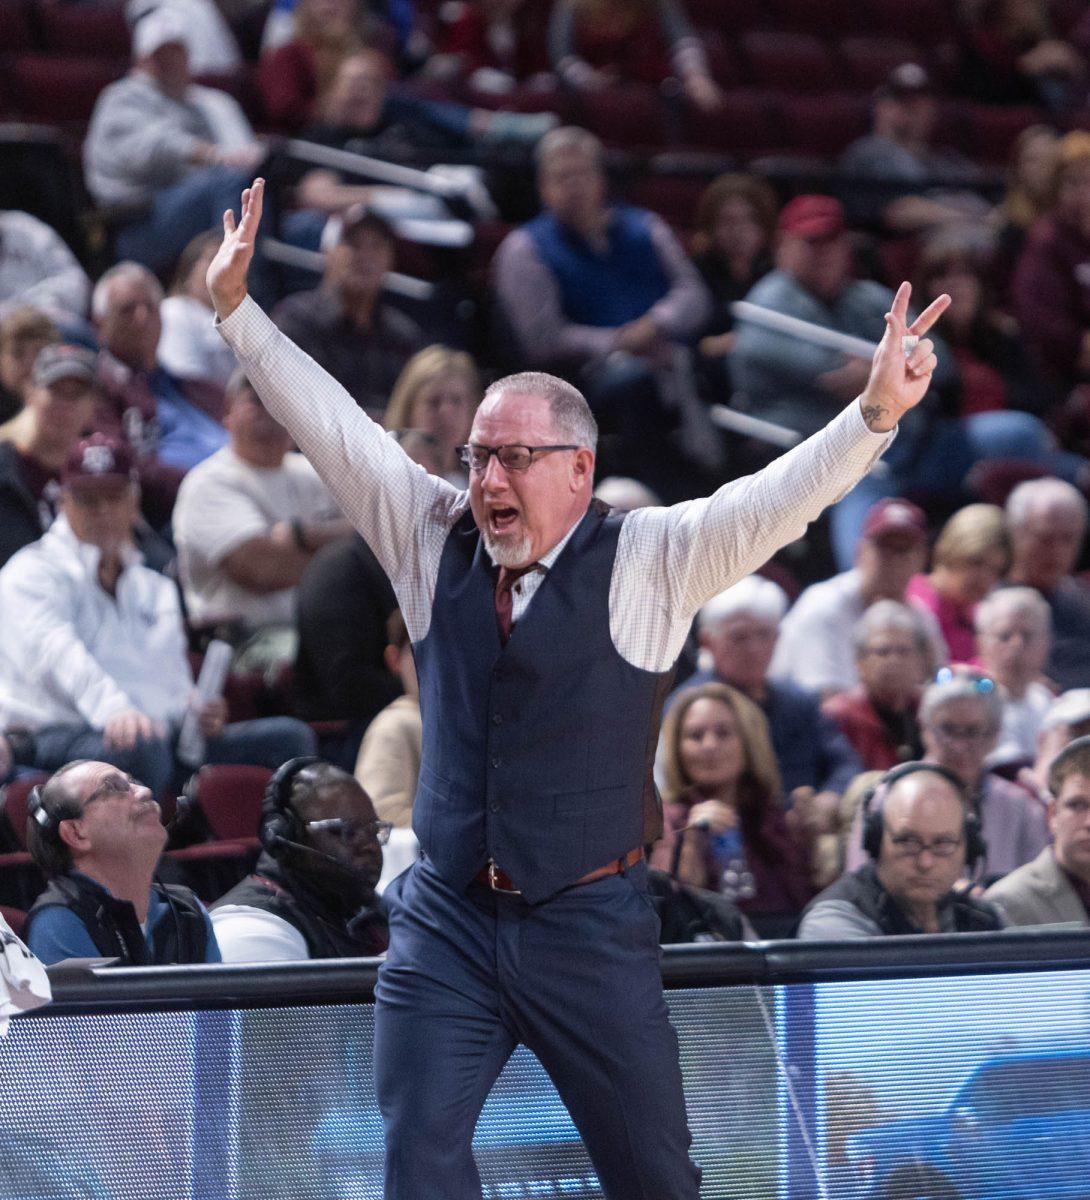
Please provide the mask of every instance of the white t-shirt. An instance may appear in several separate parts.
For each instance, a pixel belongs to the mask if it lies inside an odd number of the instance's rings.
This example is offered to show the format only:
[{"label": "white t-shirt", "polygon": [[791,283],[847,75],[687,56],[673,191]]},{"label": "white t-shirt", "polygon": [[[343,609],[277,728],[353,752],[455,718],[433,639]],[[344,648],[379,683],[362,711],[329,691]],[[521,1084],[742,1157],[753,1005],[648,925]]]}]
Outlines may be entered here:
[{"label": "white t-shirt", "polygon": [[178,378],[186,380],[207,380],[225,386],[238,365],[234,353],[220,336],[213,323],[211,310],[195,298],[180,295],[167,297],[161,304],[162,333],[157,350],[158,362]]},{"label": "white t-shirt", "polygon": [[1044,684],[1034,682],[1029,684],[1022,698],[1014,699],[1004,695],[1001,729],[996,747],[988,756],[986,763],[989,767],[1025,760],[1031,761],[1036,757],[1038,734],[1045,714],[1056,697]]},{"label": "white t-shirt", "polygon": [[238,619],[250,627],[293,620],[294,587],[266,594],[253,593],[232,581],[221,565],[227,556],[254,537],[267,536],[277,523],[295,519],[310,522],[338,516],[337,506],[311,465],[298,453],[288,454],[279,468],[258,468],[244,463],[228,445],[192,469],[182,482],[174,512],[174,535],[178,550],[179,568],[191,621],[202,625]]},{"label": "white t-shirt", "polygon": [[306,942],[299,930],[284,919],[264,910],[244,905],[225,905],[211,911],[210,915],[223,963],[300,961],[310,959]]}]

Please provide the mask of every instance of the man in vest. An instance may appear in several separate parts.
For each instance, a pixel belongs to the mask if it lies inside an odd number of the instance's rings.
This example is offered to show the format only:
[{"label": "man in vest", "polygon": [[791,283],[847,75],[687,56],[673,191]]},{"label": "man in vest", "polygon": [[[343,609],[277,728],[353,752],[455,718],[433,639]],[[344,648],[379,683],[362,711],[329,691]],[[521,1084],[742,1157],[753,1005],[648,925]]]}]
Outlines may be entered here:
[{"label": "man in vest", "polygon": [[673,664],[699,606],[762,563],[853,484],[886,447],[899,416],[923,397],[936,361],[925,333],[950,301],[944,296],[907,327],[908,285],[899,292],[866,389],[829,427],[757,476],[728,484],[706,500],[616,514],[591,499],[597,428],[578,390],[539,372],[511,376],[491,386],[475,417],[465,457],[471,478],[466,492],[424,472],[266,318],[247,293],[246,273],[261,215],[262,180],[243,194],[241,223],[225,213],[225,240],[207,275],[221,328],[264,402],[308,455],[387,571],[406,621],[417,663],[424,736],[413,822],[424,856],[386,889],[391,944],[376,991],[375,1082],[386,1129],[388,1200],[467,1200],[482,1195],[470,1148],[474,1126],[489,1089],[518,1042],[532,1049],[558,1086],[610,1200],[691,1200],[699,1194],[699,1169],[691,1162],[676,1037],[669,1023],[659,973],[658,924],[647,895],[643,846],[659,836],[662,813],[650,778],[661,710]]},{"label": "man in vest", "polygon": [[541,214],[507,235],[494,261],[494,282],[501,311],[527,364],[579,378],[594,413],[619,436],[611,471],[636,477],[663,495],[677,495],[679,479],[663,456],[671,420],[664,388],[675,387],[672,365],[677,347],[693,341],[708,316],[710,301],[703,281],[668,224],[650,211],[607,201],[601,142],[586,130],[568,126],[548,132],[536,149]]},{"label": "man in vest", "polygon": [[209,918],[198,898],[186,887],[158,884],[153,874],[168,837],[151,790],[109,763],[78,760],[64,765],[31,794],[26,833],[30,852],[50,883],[31,908],[23,934],[28,946],[47,965],[71,958],[117,958],[120,965],[156,965],[221,961]]},{"label": "man in vest", "polygon": [[266,788],[260,832],[263,849],[254,872],[214,904],[212,919],[224,962],[264,962],[378,955],[386,950],[388,942],[385,911],[375,889],[383,868],[382,846],[389,838],[391,823],[377,820],[370,798],[353,776],[332,764],[301,756],[282,765]]}]

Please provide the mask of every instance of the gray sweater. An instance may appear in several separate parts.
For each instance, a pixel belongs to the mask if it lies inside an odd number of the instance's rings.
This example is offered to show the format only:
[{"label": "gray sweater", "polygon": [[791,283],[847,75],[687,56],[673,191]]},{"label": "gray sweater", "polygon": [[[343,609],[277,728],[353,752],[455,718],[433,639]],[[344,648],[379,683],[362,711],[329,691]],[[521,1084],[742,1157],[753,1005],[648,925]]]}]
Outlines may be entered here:
[{"label": "gray sweater", "polygon": [[191,160],[200,143],[237,146],[253,139],[249,124],[234,99],[217,90],[191,84],[183,100],[175,100],[163,93],[150,76],[138,69],[104,89],[97,100],[83,149],[85,174],[89,190],[99,204],[129,204],[150,200],[156,190],[175,184],[200,167]]}]

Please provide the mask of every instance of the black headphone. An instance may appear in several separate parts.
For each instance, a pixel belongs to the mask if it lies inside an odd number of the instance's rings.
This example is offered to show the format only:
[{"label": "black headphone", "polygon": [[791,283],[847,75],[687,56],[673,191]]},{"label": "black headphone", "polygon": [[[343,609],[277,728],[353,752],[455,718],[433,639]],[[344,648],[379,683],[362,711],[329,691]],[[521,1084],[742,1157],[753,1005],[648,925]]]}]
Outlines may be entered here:
[{"label": "black headphone", "polygon": [[291,759],[281,765],[270,778],[263,795],[261,824],[259,830],[259,838],[264,848],[274,854],[285,843],[298,845],[303,842],[305,832],[297,815],[290,803],[290,792],[295,777],[305,769],[323,760],[315,756],[300,756]]},{"label": "black headphone", "polygon": [[966,868],[971,872],[978,861],[986,857],[987,850],[978,816],[972,810],[964,783],[952,770],[937,763],[911,761],[899,765],[886,772],[863,796],[862,807],[863,825],[862,846],[872,860],[877,861],[880,856],[885,825],[882,807],[873,805],[880,792],[883,799],[897,782],[912,774],[927,772],[942,777],[954,787],[965,812],[963,834],[965,845]]},{"label": "black headphone", "polygon": [[44,833],[54,840],[58,835],[59,820],[54,819],[44,806],[42,795],[42,784],[33,786],[28,796],[27,803],[28,816],[34,819]]}]

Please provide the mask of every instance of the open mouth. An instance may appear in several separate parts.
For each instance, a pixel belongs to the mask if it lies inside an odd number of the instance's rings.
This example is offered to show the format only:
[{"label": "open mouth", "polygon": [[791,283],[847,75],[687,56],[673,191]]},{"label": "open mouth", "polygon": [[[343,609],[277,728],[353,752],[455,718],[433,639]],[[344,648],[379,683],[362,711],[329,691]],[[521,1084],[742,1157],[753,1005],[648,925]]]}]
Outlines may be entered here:
[{"label": "open mouth", "polygon": [[492,532],[496,535],[501,535],[511,532],[519,519],[519,512],[515,508],[503,506],[492,508],[489,513],[489,524]]}]

